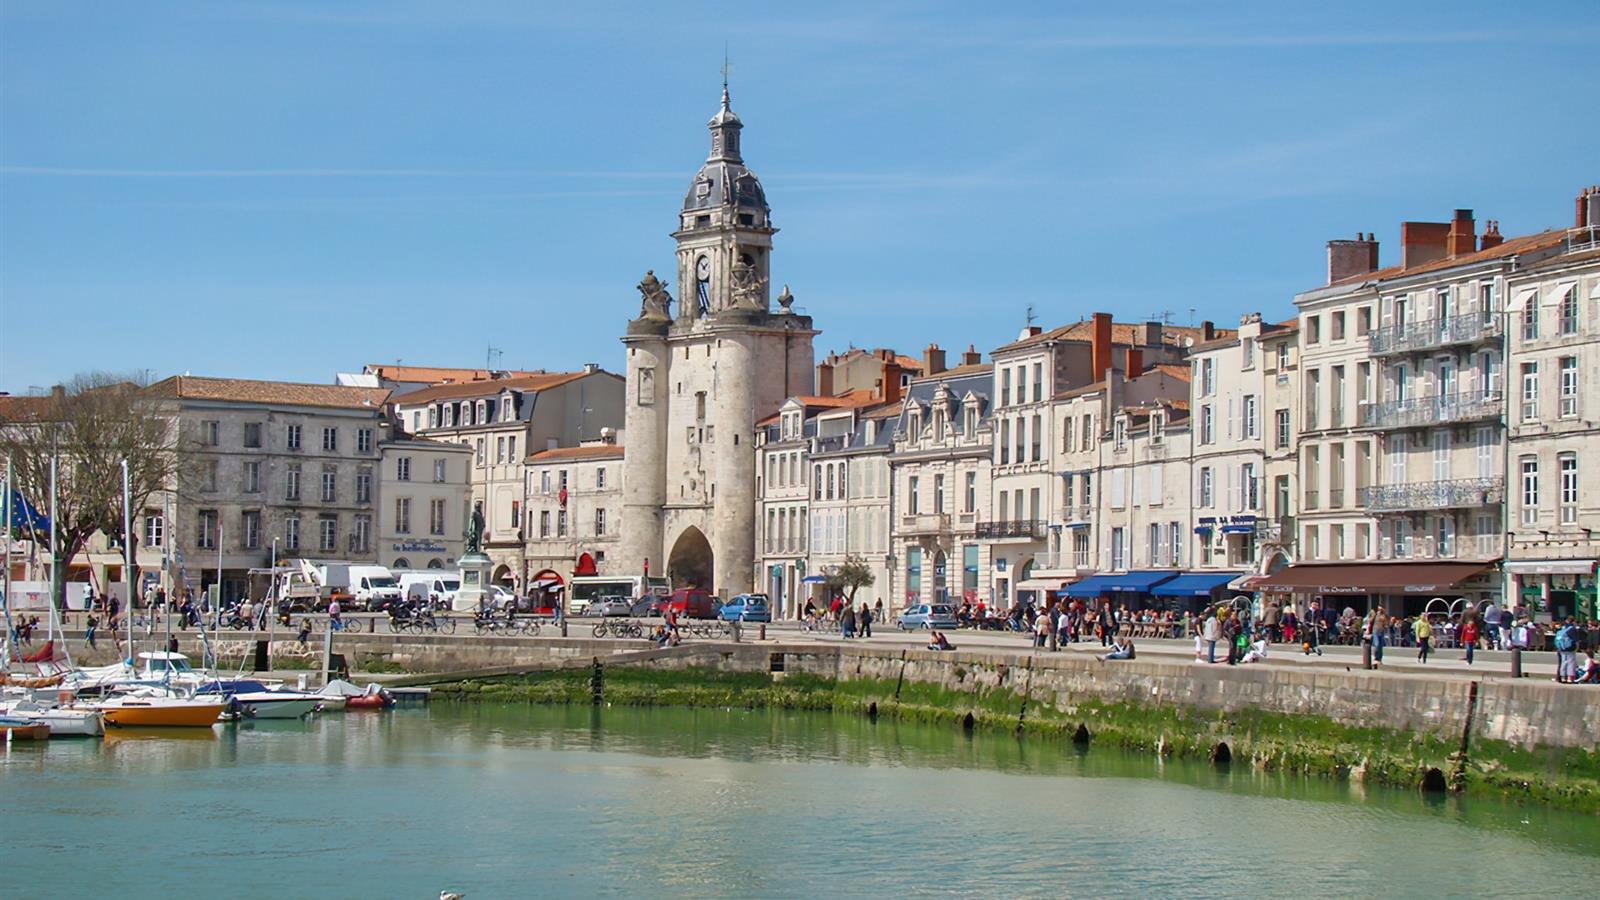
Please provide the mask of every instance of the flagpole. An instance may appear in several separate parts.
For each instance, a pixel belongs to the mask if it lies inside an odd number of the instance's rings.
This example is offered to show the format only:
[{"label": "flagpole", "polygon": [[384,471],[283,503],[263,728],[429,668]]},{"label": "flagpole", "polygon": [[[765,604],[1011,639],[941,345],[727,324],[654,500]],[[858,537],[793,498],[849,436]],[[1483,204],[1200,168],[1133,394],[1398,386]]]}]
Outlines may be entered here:
[{"label": "flagpole", "polygon": [[[12,474],[11,459],[7,455],[4,489],[4,496],[0,500],[0,519],[4,524],[4,557],[3,596],[8,648],[13,646],[16,639],[16,632],[12,625],[10,609],[11,591],[11,560],[13,507],[12,494]],[[9,665],[9,653],[8,658],[0,662],[0,668]]]},{"label": "flagpole", "polygon": [[[219,512],[218,519],[218,546],[216,595],[213,613],[215,618],[214,635],[212,646],[212,658],[213,676],[217,677],[217,668],[220,661],[217,656],[216,651],[217,644],[220,640],[220,634],[223,594],[223,552],[225,537],[225,528]],[[204,622],[200,624],[204,632]]]},{"label": "flagpole", "polygon": [[129,664],[133,665],[134,658],[133,615],[134,605],[133,582],[133,544],[131,506],[131,494],[128,459],[124,459],[121,464],[123,480],[123,522],[125,606],[127,629]]}]

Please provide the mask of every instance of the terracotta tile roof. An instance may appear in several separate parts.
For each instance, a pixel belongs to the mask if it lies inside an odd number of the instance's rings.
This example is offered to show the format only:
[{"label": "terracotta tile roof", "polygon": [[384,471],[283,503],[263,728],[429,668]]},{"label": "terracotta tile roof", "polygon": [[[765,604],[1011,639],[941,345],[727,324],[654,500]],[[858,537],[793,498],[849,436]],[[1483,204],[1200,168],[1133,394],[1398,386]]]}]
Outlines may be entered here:
[{"label": "terracotta tile roof", "polygon": [[1236,336],[1218,338],[1208,341],[1197,343],[1188,348],[1190,353],[1208,352],[1212,350],[1221,349],[1239,345],[1240,339]]},{"label": "terracotta tile roof", "polygon": [[1554,229],[1509,239],[1498,246],[1453,258],[1443,258],[1407,268],[1402,265],[1391,266],[1371,272],[1354,275],[1333,283],[1334,285],[1357,284],[1373,281],[1381,281],[1451,268],[1554,247],[1562,243],[1566,235],[1566,229]]},{"label": "terracotta tile roof", "polygon": [[[465,382],[489,380],[493,374],[490,370],[465,368],[369,364],[364,369],[365,373],[396,382],[435,384],[446,382]],[[528,376],[544,374],[540,371],[513,370],[501,372],[512,377]]]},{"label": "terracotta tile roof", "polygon": [[950,368],[934,375],[921,375],[913,377],[913,381],[933,381],[981,374],[992,371],[992,363],[978,363]]},{"label": "terracotta tile roof", "polygon": [[1529,265],[1523,270],[1532,269],[1552,268],[1584,262],[1595,259],[1600,259],[1600,248],[1564,254],[1554,256]]},{"label": "terracotta tile roof", "polygon": [[920,372],[923,367],[923,361],[919,359],[902,355],[895,355],[894,362],[901,367],[907,369]]},{"label": "terracotta tile roof", "polygon": [[[438,384],[397,397],[397,403],[407,406],[423,404],[438,400],[447,400],[493,396],[506,389],[533,392],[551,389],[584,377],[587,373],[581,371],[564,373],[544,373],[472,382]],[[617,377],[613,373],[602,372],[594,374],[603,374]]]},{"label": "terracotta tile roof", "polygon": [[549,449],[527,456],[525,460],[529,464],[591,460],[620,459],[624,457],[625,448],[618,445],[595,445],[577,447]]},{"label": "terracotta tile roof", "polygon": [[1192,381],[1192,372],[1188,366],[1177,364],[1158,364],[1149,368],[1138,377],[1143,377],[1154,372],[1188,383]]},{"label": "terracotta tile roof", "polygon": [[[1082,320],[1001,346],[994,352],[1000,352],[1035,344],[1053,341],[1090,342],[1093,336],[1093,320]],[[1181,347],[1190,342],[1198,342],[1204,331],[1198,327],[1163,325],[1161,331],[1162,344]],[[1112,322],[1112,337],[1113,345],[1142,346],[1145,325]],[[1213,331],[1215,337],[1220,338],[1230,334],[1236,335],[1236,330],[1218,328]]]},{"label": "terracotta tile roof", "polygon": [[170,377],[147,388],[147,393],[157,397],[244,403],[363,409],[380,409],[391,394],[389,389],[206,377],[185,375]]},{"label": "terracotta tile roof", "polygon": [[895,402],[868,410],[863,414],[869,418],[887,418],[899,416],[903,409],[903,401],[895,401]]},{"label": "terracotta tile roof", "polygon": [[[835,396],[801,395],[785,398],[782,405],[786,405],[791,401],[798,401],[804,408],[804,413],[808,415],[813,412],[831,409],[858,408],[869,406],[880,401],[874,391],[867,389],[857,389]],[[780,418],[781,408],[754,423],[760,425],[770,424]]]},{"label": "terracotta tile roof", "polygon": [[48,396],[0,396],[0,419],[13,421],[39,418],[45,416],[49,410],[52,398]]}]

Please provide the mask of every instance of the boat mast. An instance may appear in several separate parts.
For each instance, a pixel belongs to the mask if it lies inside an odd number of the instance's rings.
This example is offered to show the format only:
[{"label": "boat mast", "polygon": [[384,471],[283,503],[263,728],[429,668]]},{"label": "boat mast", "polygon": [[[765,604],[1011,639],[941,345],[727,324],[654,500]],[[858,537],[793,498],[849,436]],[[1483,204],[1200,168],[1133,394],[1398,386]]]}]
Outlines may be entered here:
[{"label": "boat mast", "polygon": [[[49,536],[49,557],[50,563],[49,586],[50,591],[48,605],[51,610],[56,610],[57,600],[56,530],[57,526],[57,480],[58,454],[53,447],[50,467],[49,482],[50,497]],[[51,619],[52,628],[49,637],[54,639],[54,615]],[[65,623],[63,620],[62,633],[63,644],[65,644]]]},{"label": "boat mast", "polygon": [[134,642],[133,619],[134,601],[133,584],[133,543],[131,507],[131,495],[128,460],[126,458],[121,462],[123,486],[123,523],[125,612],[127,624],[128,654],[129,665],[132,667],[136,658]]}]

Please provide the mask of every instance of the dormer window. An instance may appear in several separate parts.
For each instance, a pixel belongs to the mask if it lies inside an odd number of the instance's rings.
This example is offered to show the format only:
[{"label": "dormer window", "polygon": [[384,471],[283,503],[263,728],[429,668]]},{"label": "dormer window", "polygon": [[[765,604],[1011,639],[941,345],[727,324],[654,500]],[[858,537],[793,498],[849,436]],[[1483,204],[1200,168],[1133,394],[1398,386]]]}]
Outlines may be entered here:
[{"label": "dormer window", "polygon": [[1161,412],[1156,412],[1151,414],[1150,421],[1150,441],[1151,445],[1159,445],[1163,442],[1165,426],[1165,415]]},{"label": "dormer window", "polygon": [[512,408],[513,404],[512,397],[508,395],[501,399],[501,408],[500,417],[501,421],[510,421],[513,417]]},{"label": "dormer window", "polygon": [[1126,416],[1119,416],[1114,420],[1113,436],[1114,450],[1121,451],[1127,449],[1128,439],[1128,421]]},{"label": "dormer window", "polygon": [[910,414],[909,419],[909,437],[913,440],[920,436],[922,423],[922,419],[920,410],[913,409]]}]

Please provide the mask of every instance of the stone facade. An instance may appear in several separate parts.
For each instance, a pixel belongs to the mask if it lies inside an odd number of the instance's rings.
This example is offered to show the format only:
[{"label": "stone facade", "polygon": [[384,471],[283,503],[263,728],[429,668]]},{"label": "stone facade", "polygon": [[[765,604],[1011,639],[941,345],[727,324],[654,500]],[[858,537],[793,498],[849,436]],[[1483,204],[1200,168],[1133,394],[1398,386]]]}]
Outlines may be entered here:
[{"label": "stone facade", "polygon": [[440,384],[407,393],[394,403],[401,423],[422,423],[420,435],[435,440],[466,445],[473,450],[470,484],[472,505],[482,510],[485,518],[484,553],[491,559],[491,578],[520,592],[526,588],[525,477],[525,457],[544,450],[579,446],[586,441],[613,438],[623,419],[623,383],[620,377],[592,365],[576,372],[521,375]]},{"label": "stone facade", "polygon": [[464,549],[464,536],[470,495],[469,476],[473,463],[472,450],[465,445],[441,442],[400,434],[379,444],[378,563],[393,569],[454,569]]},{"label": "stone facade", "polygon": [[740,149],[741,121],[732,113],[725,90],[721,108],[709,123],[712,150],[691,182],[673,236],[677,244],[677,310],[660,281],[651,273],[641,282],[642,308],[622,339],[627,351],[626,408],[627,453],[621,556],[624,570],[667,574],[675,583],[730,593],[751,590],[755,561],[756,511],[756,422],[762,413],[811,387],[814,331],[810,318],[794,312],[787,287],[772,310],[769,272],[774,228],[761,184],[743,163]]},{"label": "stone facade", "polygon": [[544,450],[526,459],[525,524],[526,541],[524,582],[546,568],[565,579],[586,565],[582,559],[586,555],[594,567],[593,575],[640,574],[623,568],[616,552],[620,543],[625,449],[612,443],[598,442],[579,447]]},{"label": "stone facade", "polygon": [[983,577],[994,566],[978,539],[978,522],[991,520],[993,439],[991,390],[993,374],[989,364],[971,364],[915,379],[898,415],[889,462],[893,495],[890,507],[892,571],[889,596],[904,605],[922,602],[960,602],[963,597],[990,600],[995,587]]},{"label": "stone facade", "polygon": [[1541,260],[1527,262],[1504,276],[1508,302],[1508,394],[1507,505],[1506,596],[1556,615],[1596,616],[1595,567],[1600,561],[1600,424],[1600,243],[1600,188],[1580,195],[1577,221],[1556,252]]},{"label": "stone facade", "polygon": [[182,457],[177,488],[171,497],[155,498],[143,515],[146,534],[171,510],[173,528],[160,523],[164,541],[172,541],[170,583],[199,591],[216,582],[220,566],[224,600],[237,600],[246,594],[248,569],[268,567],[275,551],[278,558],[299,557],[378,563],[376,520],[380,447],[390,428],[383,412],[388,390],[177,376],[151,386],[150,392],[169,403],[177,424]]}]

